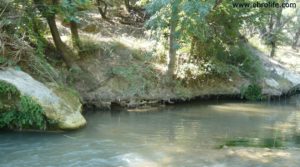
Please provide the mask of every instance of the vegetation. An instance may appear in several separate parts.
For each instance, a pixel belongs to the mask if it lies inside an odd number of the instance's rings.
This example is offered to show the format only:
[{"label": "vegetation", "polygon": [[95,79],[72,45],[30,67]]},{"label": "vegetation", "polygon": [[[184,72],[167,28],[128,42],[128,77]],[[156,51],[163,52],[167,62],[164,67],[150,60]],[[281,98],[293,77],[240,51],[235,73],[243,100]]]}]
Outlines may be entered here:
[{"label": "vegetation", "polygon": [[[138,17],[145,8],[151,18],[145,21],[145,25],[156,33],[158,41],[165,44],[165,49],[168,50],[167,62],[168,66],[166,76],[171,80],[175,79],[179,68],[189,63],[198,66],[201,74],[214,73],[218,73],[228,75],[233,72],[238,72],[244,75],[261,75],[256,71],[260,69],[253,56],[246,52],[246,36],[259,34],[266,44],[271,47],[270,55],[274,57],[277,45],[284,43],[292,43],[293,49],[297,46],[299,35],[299,25],[297,21],[299,18],[299,10],[288,9],[292,11],[288,14],[283,13],[288,8],[236,8],[231,4],[236,3],[244,3],[248,1],[215,0],[201,1],[192,0],[186,1],[170,0],[132,1],[128,0],[120,1],[113,1],[109,2],[104,0],[99,1],[85,0],[54,0],[48,1],[42,0],[26,1],[14,0],[12,1],[5,1],[1,5],[2,14],[4,19],[1,20],[2,33],[11,35],[16,34],[30,45],[37,48],[37,54],[43,56],[49,42],[46,38],[48,32],[51,34],[55,48],[68,67],[80,69],[75,60],[79,58],[76,54],[87,49],[82,44],[80,38],[80,32],[78,28],[81,18],[95,8],[99,10],[101,17],[108,21],[108,15],[113,16],[115,11],[111,9],[123,6],[129,14],[130,13],[129,17]],[[58,20],[70,28],[73,50],[61,39],[61,35],[57,26]],[[289,38],[283,35],[286,29],[293,29],[292,37]],[[185,55],[185,62],[178,64],[180,60],[179,55]],[[12,19],[12,13],[17,13],[17,18]],[[3,57],[0,62],[7,61]],[[284,1],[278,0],[278,4]],[[74,49],[80,51],[75,53]],[[253,70],[251,66],[258,69]],[[10,27],[17,27],[15,30]]]},{"label": "vegetation", "polygon": [[34,100],[27,96],[20,95],[20,93],[16,87],[4,81],[0,81],[0,97],[1,101],[0,106],[0,128],[21,129],[45,129],[47,124],[47,120],[43,114],[43,110],[41,106],[34,101]]},{"label": "vegetation", "polygon": [[250,84],[246,89],[242,89],[241,91],[242,97],[243,97],[248,100],[255,101],[262,100],[263,95],[262,94],[262,89],[259,85],[255,84]]},{"label": "vegetation", "polygon": [[20,94],[17,88],[14,86],[4,81],[0,81],[0,91],[1,95],[9,97],[15,96],[19,96]]}]

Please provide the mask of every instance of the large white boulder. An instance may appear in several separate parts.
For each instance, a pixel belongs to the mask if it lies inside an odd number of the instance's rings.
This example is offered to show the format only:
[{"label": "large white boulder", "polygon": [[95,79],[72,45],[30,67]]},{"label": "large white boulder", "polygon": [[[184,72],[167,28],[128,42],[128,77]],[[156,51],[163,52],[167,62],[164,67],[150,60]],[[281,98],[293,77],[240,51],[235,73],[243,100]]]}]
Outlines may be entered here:
[{"label": "large white boulder", "polygon": [[33,99],[42,107],[45,115],[49,120],[55,121],[60,129],[66,130],[77,129],[85,125],[87,120],[83,117],[81,113],[82,109],[82,105],[78,96],[74,93],[66,88],[62,88],[56,84],[50,84],[46,86],[42,83],[36,80],[26,73],[21,71],[12,69],[0,70],[0,79],[9,83],[15,86],[19,90],[22,95],[30,96]]}]

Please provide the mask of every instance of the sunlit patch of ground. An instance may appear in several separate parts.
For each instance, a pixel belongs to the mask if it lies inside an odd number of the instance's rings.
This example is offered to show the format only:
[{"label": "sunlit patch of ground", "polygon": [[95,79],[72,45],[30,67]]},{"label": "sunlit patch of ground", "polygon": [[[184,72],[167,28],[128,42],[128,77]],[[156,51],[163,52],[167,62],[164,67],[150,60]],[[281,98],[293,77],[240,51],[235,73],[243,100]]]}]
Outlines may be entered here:
[{"label": "sunlit patch of ground", "polygon": [[271,63],[285,67],[285,68],[296,72],[300,72],[300,52],[291,48],[291,46],[278,46],[276,49],[276,53],[274,57],[272,58],[268,55],[270,55],[270,47],[266,46],[257,36],[255,36],[249,39],[250,44],[252,45],[262,53],[258,54],[259,56],[263,56],[263,59],[265,59],[265,64],[266,62],[266,61],[270,61]]},{"label": "sunlit patch of ground", "polygon": [[286,68],[291,69],[297,72],[300,72],[300,52],[292,49],[291,48],[290,46],[280,46],[282,47],[278,47],[276,56],[273,58]]}]

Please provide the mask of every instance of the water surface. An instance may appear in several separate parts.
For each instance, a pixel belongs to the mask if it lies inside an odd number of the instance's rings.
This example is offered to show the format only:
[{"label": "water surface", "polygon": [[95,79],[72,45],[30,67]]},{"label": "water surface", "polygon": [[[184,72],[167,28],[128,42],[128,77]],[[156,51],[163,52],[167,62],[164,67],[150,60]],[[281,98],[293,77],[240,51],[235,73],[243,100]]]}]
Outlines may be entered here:
[{"label": "water surface", "polygon": [[226,101],[197,102],[166,107],[153,112],[88,112],[85,116],[88,122],[87,127],[78,131],[63,133],[32,133],[0,132],[0,166],[38,166],[86,166],[115,167],[119,166],[130,167],[190,167],[213,166],[217,167],[228,166],[293,166],[298,167],[300,163],[300,151],[299,147],[300,141],[300,134],[297,129],[300,119],[299,108],[293,99],[279,102],[262,103],[224,102]]}]

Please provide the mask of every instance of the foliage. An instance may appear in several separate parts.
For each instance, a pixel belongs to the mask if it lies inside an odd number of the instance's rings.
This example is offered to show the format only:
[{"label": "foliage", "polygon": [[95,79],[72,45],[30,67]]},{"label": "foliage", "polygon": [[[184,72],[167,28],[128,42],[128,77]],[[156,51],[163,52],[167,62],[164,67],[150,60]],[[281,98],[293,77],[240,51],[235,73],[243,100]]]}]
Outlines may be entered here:
[{"label": "foliage", "polygon": [[63,17],[64,17],[67,22],[73,21],[78,23],[79,21],[78,16],[83,14],[85,14],[79,11],[86,10],[92,6],[92,1],[90,0],[62,0],[62,1],[59,7],[59,11]]},{"label": "foliage", "polygon": [[5,128],[16,129],[26,129],[30,128],[39,129],[46,129],[47,122],[46,118],[43,114],[43,111],[40,105],[38,104],[28,96],[21,96],[20,99],[21,99],[19,103],[18,103],[13,107],[11,107],[9,111],[1,112],[0,115],[0,128],[7,127]]},{"label": "foliage", "polygon": [[30,128],[45,129],[46,127],[47,121],[45,116],[44,116],[42,107],[31,98],[27,96],[20,95],[20,93],[16,87],[4,81],[0,81],[0,101],[1,99],[0,108],[0,128],[6,127],[4,128],[19,129]]},{"label": "foliage", "polygon": [[47,61],[45,54],[46,47],[51,46],[47,40],[44,37],[48,32],[46,28],[46,25],[40,17],[40,16],[36,11],[31,1],[13,0],[15,1],[9,1],[5,4],[6,8],[3,7],[3,13],[2,17],[0,21],[0,39],[1,43],[0,48],[0,67],[15,66],[18,68],[22,67],[21,68],[26,71],[30,71],[35,76],[44,81],[59,81],[59,79],[57,71],[53,69]]},{"label": "foliage", "polygon": [[16,87],[4,81],[0,80],[0,94],[1,96],[5,95],[12,96],[19,96],[20,94],[20,93]]},{"label": "foliage", "polygon": [[[186,49],[180,54],[189,54],[189,63],[177,64],[180,66],[191,67],[195,65],[199,67],[198,70],[193,72],[197,76],[193,75],[190,79],[188,74],[185,75],[187,80],[211,74],[223,77],[230,77],[232,74],[237,72],[254,80],[258,80],[262,75],[262,70],[259,60],[254,57],[241,39],[241,33],[239,32],[247,17],[252,22],[252,13],[251,9],[246,9],[240,10],[232,6],[233,1],[225,0],[220,3],[216,3],[219,1],[183,1],[161,0],[153,0],[148,4],[147,9],[152,15],[146,26],[156,31],[160,41],[164,42],[165,39],[161,38],[163,35],[168,38],[169,26],[172,16],[171,9],[177,5],[179,9],[177,18],[178,20],[176,27],[176,39],[178,42],[177,48],[181,51],[185,48],[190,45],[190,53]],[[180,74],[179,78],[183,78],[183,73],[190,73],[189,71],[183,72],[181,67],[177,67]],[[245,1],[237,1],[241,3]]]},{"label": "foliage", "polygon": [[257,84],[251,84],[245,89],[242,88],[241,91],[242,98],[243,96],[245,99],[253,101],[262,100],[263,96],[262,95],[262,88]]},{"label": "foliage", "polygon": [[250,80],[255,81],[259,80],[263,75],[264,73],[261,62],[260,62],[259,58],[252,54],[249,48],[246,44],[242,43],[237,44],[239,45],[231,46],[230,51],[227,56],[218,57],[219,60],[224,62],[226,64],[231,65],[238,68],[238,71],[243,75],[250,79]]},{"label": "foliage", "polygon": [[205,25],[205,18],[210,11],[214,2],[213,0],[206,1],[188,0],[181,1],[171,0],[152,0],[147,6],[148,13],[153,14],[147,23],[146,22],[146,27],[156,31],[159,36],[165,34],[163,33],[168,33],[167,30],[169,26],[172,15],[172,8],[178,7],[178,16],[174,19],[178,19],[178,23],[176,26],[176,32],[177,40],[180,41],[180,45],[182,45],[184,41],[189,40],[190,36],[195,36],[200,38],[204,38],[204,32],[206,28]]}]

